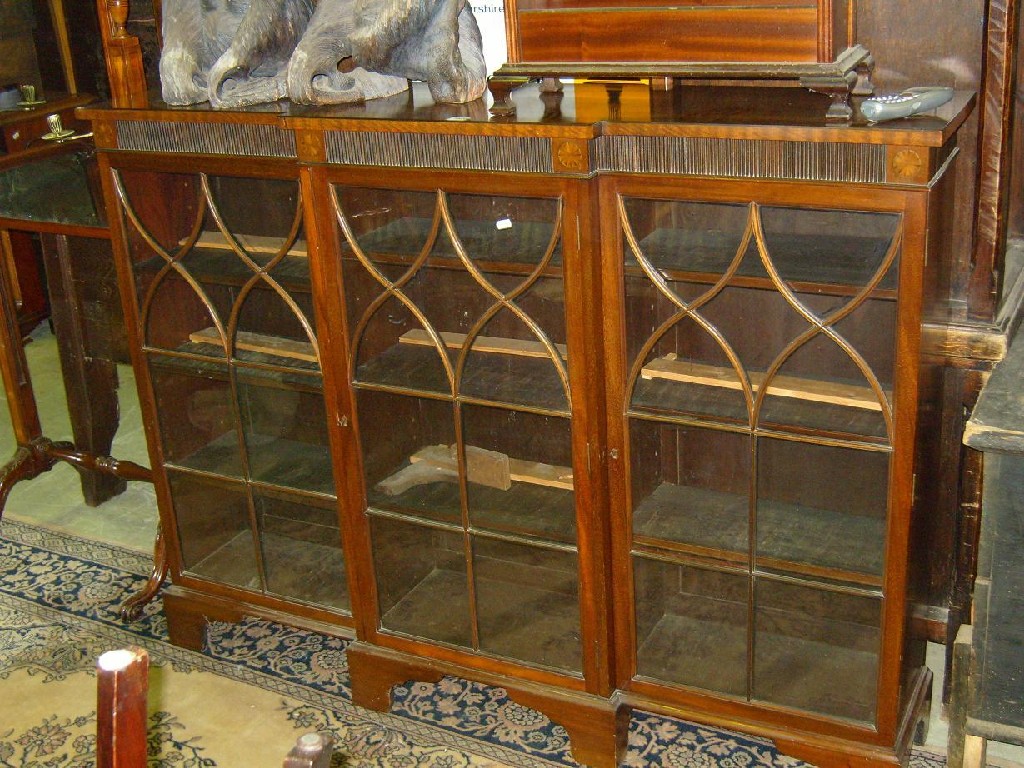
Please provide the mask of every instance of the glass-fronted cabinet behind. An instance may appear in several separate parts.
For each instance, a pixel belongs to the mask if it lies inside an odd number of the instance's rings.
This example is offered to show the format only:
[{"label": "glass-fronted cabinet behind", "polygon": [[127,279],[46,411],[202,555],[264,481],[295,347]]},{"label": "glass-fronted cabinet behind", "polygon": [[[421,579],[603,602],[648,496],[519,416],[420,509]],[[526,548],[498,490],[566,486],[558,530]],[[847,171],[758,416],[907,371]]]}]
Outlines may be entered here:
[{"label": "glass-fronted cabinet behind", "polygon": [[897,213],[845,211],[726,202],[692,202],[621,195],[616,199],[626,358],[624,404],[631,570],[633,577],[636,676],[659,685],[693,688],[866,724],[875,722],[887,532],[901,219]]},{"label": "glass-fronted cabinet behind", "polygon": [[184,573],[242,589],[348,613],[349,602],[325,412],[321,369],[298,182],[295,178],[250,178],[199,172],[143,172],[115,170],[115,183],[131,255],[141,335],[159,427],[160,445],[172,499]]},{"label": "glass-fronted cabinet behind", "polygon": [[563,202],[559,197],[509,193],[492,195],[431,188],[396,190],[336,183],[330,189],[337,223],[351,357],[350,378],[354,391],[379,618],[379,631],[476,651],[569,674],[580,674],[582,661],[566,300],[563,270]]}]

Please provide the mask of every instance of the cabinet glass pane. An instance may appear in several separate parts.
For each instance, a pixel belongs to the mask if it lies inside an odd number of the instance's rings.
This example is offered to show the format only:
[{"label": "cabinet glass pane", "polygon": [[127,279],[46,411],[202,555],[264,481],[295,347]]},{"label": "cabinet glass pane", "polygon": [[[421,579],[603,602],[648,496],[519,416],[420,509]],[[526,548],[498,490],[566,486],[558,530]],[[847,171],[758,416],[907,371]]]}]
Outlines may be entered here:
[{"label": "cabinet glass pane", "polygon": [[457,525],[462,525],[462,510],[456,458],[452,451],[456,443],[452,403],[361,389],[357,395],[362,457],[368,505],[374,509],[431,519]]},{"label": "cabinet glass pane", "polygon": [[304,391],[294,387],[266,386],[245,381],[246,370],[240,368],[235,379],[240,418],[246,446],[250,479],[271,484],[329,494],[335,493],[323,400],[321,391]]},{"label": "cabinet glass pane", "polygon": [[779,207],[736,203],[721,203],[623,198],[621,216],[626,243],[624,249],[627,266],[669,273],[672,280],[715,283],[728,271],[741,285],[774,284],[773,272],[786,286],[813,285],[831,292],[853,294],[879,279],[877,289],[895,291],[898,252],[891,253],[901,220],[897,214]]},{"label": "cabinet glass pane", "polygon": [[448,644],[467,647],[471,645],[471,629],[466,561],[462,534],[371,516],[372,549],[382,629]]},{"label": "cabinet glass pane", "polygon": [[[709,297],[705,287],[687,283],[667,283],[677,301],[703,301],[698,310],[680,311],[655,286],[627,280],[627,333],[637,339],[634,346],[642,364],[633,386],[631,409],[648,414],[688,414],[725,423],[748,425],[753,422],[774,428],[818,429],[842,436],[888,439],[885,410],[891,407],[897,307],[893,301],[868,299],[853,306],[840,296],[794,294],[794,299],[820,323],[837,312],[848,313],[823,331],[797,311],[781,293],[755,288],[727,287]],[[757,398],[769,372],[774,371],[760,402]],[[644,326],[641,310],[654,314]]]},{"label": "cabinet glass pane", "polygon": [[786,429],[817,429],[845,437],[889,438],[896,326],[895,294],[900,219],[896,215],[626,199],[622,210],[627,358],[631,377],[630,408],[650,414],[684,414],[731,423]]},{"label": "cabinet glass pane", "polygon": [[758,442],[758,479],[756,564],[761,568],[855,582],[882,587],[888,502],[889,453],[762,438]]},{"label": "cabinet glass pane", "polygon": [[356,357],[356,384],[417,392],[473,397],[479,401],[568,412],[565,316],[559,245],[560,204],[558,200],[426,192],[402,192],[335,186],[342,243],[342,265],[346,288],[346,304]]},{"label": "cabinet glass pane", "polygon": [[630,435],[634,541],[641,544],[747,563],[750,520],[751,442],[748,435],[691,427],[681,427],[633,418]]},{"label": "cabinet glass pane", "polygon": [[874,722],[881,630],[881,599],[840,593],[759,579],[755,588],[754,699],[867,723]]},{"label": "cabinet glass pane", "polygon": [[561,256],[556,227],[559,212],[556,200],[530,198],[352,187],[339,185],[334,188],[337,203],[345,225],[358,247],[369,260],[378,265],[394,261],[407,264],[414,258],[427,254],[434,260],[443,262],[466,258],[482,263],[491,261],[535,265],[549,260],[554,264],[560,264]]},{"label": "cabinet glass pane", "polygon": [[897,285],[898,252],[890,265],[889,252],[899,225],[897,214],[787,208],[765,206],[760,208],[760,219],[767,260],[782,280],[791,287],[808,283],[827,283],[837,289],[860,290],[879,279],[878,288],[893,292]]},{"label": "cabinet glass pane", "polygon": [[281,368],[318,371],[318,354],[313,342],[316,330],[310,292],[290,293],[267,276],[250,283],[249,289],[234,302],[237,315],[234,330],[228,329],[232,357],[239,361]]},{"label": "cabinet glass pane", "polygon": [[165,461],[172,464],[221,475],[240,478],[243,474],[240,446],[226,364],[187,358],[179,358],[153,354],[150,358],[152,385],[160,424],[161,444]]},{"label": "cabinet glass pane", "polygon": [[[620,197],[618,208],[623,266],[627,398],[638,675],[870,723],[874,717],[881,598],[886,540],[902,218],[898,214],[760,205]],[[697,619],[728,615],[725,627],[693,628]],[[835,638],[828,638],[828,624],[832,620],[845,623]],[[747,626],[751,594],[755,627]]]},{"label": "cabinet glass pane", "polygon": [[[308,343],[313,334],[312,314],[293,297],[309,293],[308,261],[300,227],[301,217],[297,181],[220,177],[203,174],[151,174],[124,172],[117,177],[124,196],[129,239],[135,256],[136,284],[148,346],[207,354],[223,351],[226,330],[234,346],[247,352],[275,346],[279,335]],[[162,194],[162,205],[158,217],[145,201]]]},{"label": "cabinet glass pane", "polygon": [[259,528],[263,562],[268,592],[304,602],[326,606],[346,612],[350,610],[345,561],[341,546],[337,507],[333,500],[318,500],[268,492],[254,492],[254,499]]},{"label": "cabinet glass pane", "polygon": [[471,525],[477,528],[569,543],[576,539],[570,421],[566,418],[476,406],[464,406],[463,410],[463,460],[468,471],[467,498]]},{"label": "cabinet glass pane", "polygon": [[480,648],[484,651],[542,666],[578,673],[582,666],[579,606],[575,553],[521,545],[474,536],[474,573]]},{"label": "cabinet glass pane", "polygon": [[747,626],[749,581],[747,576],[697,568],[636,556],[634,560],[634,590],[636,598],[637,674],[657,681],[706,689],[737,696],[745,696],[747,689]]},{"label": "cabinet glass pane", "polygon": [[218,582],[255,590],[261,589],[254,539],[250,524],[248,497],[244,484],[206,479],[172,471],[168,473],[183,562],[183,571]]}]

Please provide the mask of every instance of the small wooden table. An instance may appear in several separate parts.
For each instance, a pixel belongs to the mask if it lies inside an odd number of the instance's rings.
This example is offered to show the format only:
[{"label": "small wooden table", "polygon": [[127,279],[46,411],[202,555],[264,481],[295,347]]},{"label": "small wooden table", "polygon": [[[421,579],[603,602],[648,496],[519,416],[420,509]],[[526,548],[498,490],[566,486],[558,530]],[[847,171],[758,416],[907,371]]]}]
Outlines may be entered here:
[{"label": "small wooden table", "polygon": [[[150,469],[128,461],[119,461],[109,455],[118,423],[116,367],[110,347],[86,339],[89,324],[80,290],[83,272],[112,271],[108,229],[93,178],[93,148],[86,139],[56,142],[0,157],[0,257],[9,264],[12,231],[39,233],[47,269],[52,321],[59,351],[74,442],[54,442],[43,434],[16,313],[15,277],[9,269],[0,269],[0,367],[18,448],[10,461],[0,468],[0,516],[15,483],[36,477],[62,460],[79,470],[85,502],[94,507],[124,490],[127,480],[151,481]],[[161,541],[158,537],[153,575],[145,589],[126,603],[122,612],[129,618],[156,593],[166,571]],[[110,294],[108,307],[120,307],[116,294]]]}]

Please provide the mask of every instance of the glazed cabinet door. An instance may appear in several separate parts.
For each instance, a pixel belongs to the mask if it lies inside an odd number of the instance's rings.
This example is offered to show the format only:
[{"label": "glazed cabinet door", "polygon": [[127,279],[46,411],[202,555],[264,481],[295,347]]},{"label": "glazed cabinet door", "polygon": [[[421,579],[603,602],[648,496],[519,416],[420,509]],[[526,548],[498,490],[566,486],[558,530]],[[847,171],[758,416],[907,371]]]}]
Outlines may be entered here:
[{"label": "glazed cabinet door", "polygon": [[369,629],[374,641],[402,649],[424,643],[449,648],[461,662],[482,656],[576,679],[585,673],[580,606],[586,582],[577,519],[590,485],[577,471],[587,438],[575,411],[584,389],[579,333],[567,295],[580,290],[579,247],[566,236],[570,184],[551,179],[542,185],[513,177],[498,181],[466,174],[442,178],[402,174],[403,189],[382,186],[378,175],[351,172],[328,186],[339,247],[350,361],[348,370],[363,494],[357,501],[369,546],[374,621]]},{"label": "glazed cabinet door", "polygon": [[893,574],[905,565],[889,538],[906,526],[907,510],[893,507],[898,337],[901,325],[900,274],[905,238],[901,198],[864,199],[857,211],[822,205],[820,192],[787,191],[776,197],[758,186],[690,185],[691,199],[680,199],[679,185],[620,182],[606,189],[607,299],[616,309],[608,341],[610,359],[621,360],[622,369],[609,375],[610,441],[623,460],[613,467],[618,533],[616,574],[630,589],[620,642],[634,687],[663,699],[697,694],[875,729],[878,719],[883,657],[898,667],[898,656],[884,644],[902,629],[886,626],[887,601],[903,601]]},{"label": "glazed cabinet door", "polygon": [[121,161],[111,172],[133,281],[137,330],[160,458],[159,470],[173,508],[173,539],[184,581],[206,590],[225,590],[246,600],[305,605],[328,613],[347,614],[350,608],[325,413],[317,330],[297,173],[286,165],[266,167],[259,178],[239,175],[231,162],[145,159]]}]

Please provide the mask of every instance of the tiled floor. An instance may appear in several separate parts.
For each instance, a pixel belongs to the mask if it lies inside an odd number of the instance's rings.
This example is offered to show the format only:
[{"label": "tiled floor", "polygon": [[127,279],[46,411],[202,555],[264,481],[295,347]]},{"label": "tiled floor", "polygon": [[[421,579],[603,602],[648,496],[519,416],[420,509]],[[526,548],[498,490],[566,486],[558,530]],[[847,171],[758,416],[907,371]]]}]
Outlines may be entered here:
[{"label": "tiled floor", "polygon": [[[46,526],[144,551],[151,550],[157,522],[155,494],[148,483],[130,482],[126,492],[96,508],[89,508],[83,503],[77,472],[68,465],[60,464],[51,471],[31,481],[19,483],[11,493],[4,515],[10,518]],[[26,348],[44,432],[48,438],[71,440],[71,430],[65,404],[55,340],[44,324],[33,335],[33,340]],[[129,367],[119,366],[121,424],[111,453],[118,459],[128,459],[147,466],[149,462],[141,422],[134,378]],[[947,730],[941,715],[941,672],[944,662],[944,647],[932,644],[929,649],[929,664],[935,673],[934,701],[927,745],[944,750]],[[1024,750],[995,743],[989,743],[989,763],[999,765],[1024,765]],[[15,443],[8,419],[0,419],[0,461],[14,453]]]}]

